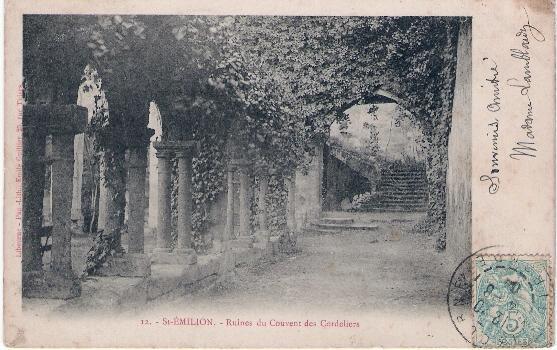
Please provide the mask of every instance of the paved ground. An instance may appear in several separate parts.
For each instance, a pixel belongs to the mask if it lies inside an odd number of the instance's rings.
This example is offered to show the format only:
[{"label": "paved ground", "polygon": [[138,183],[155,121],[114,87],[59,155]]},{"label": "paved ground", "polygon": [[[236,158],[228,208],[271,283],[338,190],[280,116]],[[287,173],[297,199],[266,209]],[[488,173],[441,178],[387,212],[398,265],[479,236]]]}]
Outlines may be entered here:
[{"label": "paved ground", "polygon": [[[117,338],[121,346],[175,346],[178,341],[189,347],[338,347],[385,346],[406,347],[469,346],[456,330],[448,314],[445,300],[449,277],[457,262],[451,261],[446,255],[434,252],[434,238],[411,233],[410,229],[421,216],[414,214],[376,214],[372,215],[331,213],[330,216],[350,215],[361,221],[374,221],[379,223],[379,229],[373,232],[349,231],[332,235],[301,235],[298,242],[300,251],[292,255],[275,257],[255,267],[239,267],[228,277],[215,283],[213,279],[193,291],[178,291],[162,296],[135,310],[113,312],[110,316],[90,311],[79,315],[63,313],[56,313],[65,319],[71,316],[75,326],[72,330],[72,339],[88,339],[92,334],[105,333],[104,342],[89,344],[96,346],[114,345],[113,340]],[[38,322],[64,303],[63,301],[28,300],[29,322]],[[194,323],[199,320],[215,322],[208,326],[169,326],[168,321],[177,318]],[[465,306],[457,312],[464,321],[458,327],[469,331],[471,318]],[[315,327],[297,326],[276,326],[278,322],[305,322],[314,321]],[[355,328],[345,327],[346,322],[359,325]],[[60,332],[68,325],[59,322]],[[130,331],[122,334],[122,328]]]},{"label": "paved ground", "polygon": [[[334,235],[307,235],[299,237],[298,245],[301,251],[293,255],[265,263],[254,268],[239,268],[231,279],[215,288],[198,291],[191,295],[171,297],[152,303],[151,307],[166,307],[177,309],[182,306],[215,308],[219,310],[236,309],[242,305],[255,305],[262,309],[285,305],[293,309],[326,308],[349,312],[353,310],[363,311],[367,309],[388,308],[395,306],[417,308],[429,305],[445,305],[449,266],[444,254],[436,253],[433,248],[434,238],[409,233],[419,216],[415,214],[381,214],[378,218],[382,219],[379,230],[373,232],[349,231]],[[393,218],[411,218],[408,222],[388,222]],[[332,213],[331,216],[338,217],[347,213]],[[362,214],[351,214],[356,217]]]}]

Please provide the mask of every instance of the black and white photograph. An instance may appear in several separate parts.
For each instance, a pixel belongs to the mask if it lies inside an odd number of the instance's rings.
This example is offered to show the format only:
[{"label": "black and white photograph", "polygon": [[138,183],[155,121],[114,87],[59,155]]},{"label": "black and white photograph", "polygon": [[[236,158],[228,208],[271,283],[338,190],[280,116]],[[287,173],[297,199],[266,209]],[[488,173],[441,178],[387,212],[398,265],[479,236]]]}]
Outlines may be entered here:
[{"label": "black and white photograph", "polygon": [[[18,290],[22,314],[29,323],[50,325],[69,334],[44,338],[44,343],[31,342],[31,346],[136,346],[237,347],[470,346],[474,341],[472,320],[490,316],[491,310],[478,316],[473,280],[478,249],[472,249],[472,184],[484,194],[505,190],[498,153],[490,153],[497,144],[498,123],[473,135],[490,144],[480,151],[492,157],[479,166],[493,170],[480,178],[472,175],[472,45],[476,38],[473,16],[253,15],[165,14],[56,14],[24,13],[21,22],[21,79],[17,94],[21,130],[20,197],[21,228],[18,232],[21,278]],[[495,109],[502,101],[492,98],[498,75],[482,81]],[[481,333],[500,344],[502,334],[489,328]],[[475,59],[485,73],[491,61]],[[27,345],[23,331],[14,346]],[[37,327],[37,334],[48,334],[49,326]],[[537,305],[542,322],[547,305]]]}]

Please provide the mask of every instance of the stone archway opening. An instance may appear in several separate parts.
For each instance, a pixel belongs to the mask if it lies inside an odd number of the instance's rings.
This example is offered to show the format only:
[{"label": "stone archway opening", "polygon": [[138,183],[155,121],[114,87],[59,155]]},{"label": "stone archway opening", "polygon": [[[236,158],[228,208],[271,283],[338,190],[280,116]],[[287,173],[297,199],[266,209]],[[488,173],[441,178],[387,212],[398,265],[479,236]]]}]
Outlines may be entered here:
[{"label": "stone archway opening", "polygon": [[364,104],[357,104],[347,109],[344,113],[348,118],[341,121],[336,121],[331,124],[329,138],[324,146],[322,187],[324,211],[362,212],[424,212],[427,208],[427,181],[425,167],[425,147],[424,138],[421,130],[408,111],[402,108],[390,94],[383,93]]}]

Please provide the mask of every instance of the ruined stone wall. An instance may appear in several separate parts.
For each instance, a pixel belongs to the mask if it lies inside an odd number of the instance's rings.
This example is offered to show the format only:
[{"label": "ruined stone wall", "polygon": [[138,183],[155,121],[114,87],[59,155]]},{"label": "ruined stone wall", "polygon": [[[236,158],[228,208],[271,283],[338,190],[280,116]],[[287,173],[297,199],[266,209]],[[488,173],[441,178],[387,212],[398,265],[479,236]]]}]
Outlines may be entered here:
[{"label": "ruined stone wall", "polygon": [[458,47],[455,88],[452,116],[452,128],[449,136],[448,153],[447,185],[446,189],[447,193],[447,248],[447,252],[458,259],[462,259],[471,253],[471,212],[472,208],[471,197],[471,169],[472,165],[471,142],[471,109],[472,105],[471,88],[471,20],[461,22],[458,43]]},{"label": "ruined stone wall", "polygon": [[314,154],[311,158],[307,173],[300,171],[296,171],[296,223],[298,229],[302,229],[311,221],[319,218],[322,210],[322,194],[323,168],[323,144],[314,145]]}]

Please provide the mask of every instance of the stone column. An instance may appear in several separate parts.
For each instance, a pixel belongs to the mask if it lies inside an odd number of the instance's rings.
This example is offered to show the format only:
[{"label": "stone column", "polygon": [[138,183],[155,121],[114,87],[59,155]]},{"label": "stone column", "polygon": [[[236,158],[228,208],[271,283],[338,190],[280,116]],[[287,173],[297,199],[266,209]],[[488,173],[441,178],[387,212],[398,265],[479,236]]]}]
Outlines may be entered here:
[{"label": "stone column", "polygon": [[156,150],[153,145],[153,142],[151,142],[149,148],[149,189],[148,222],[148,226],[151,231],[156,233],[158,218],[158,161],[156,155]]},{"label": "stone column", "polygon": [[[109,172],[108,176],[111,176],[110,182],[102,181],[104,188],[106,199],[103,204],[103,207],[99,207],[100,213],[103,213],[104,221],[104,226],[103,230],[105,235],[111,235],[114,240],[113,243],[113,247],[119,250],[119,253],[124,251],[121,245],[122,230],[124,226],[124,213],[126,205],[124,196],[126,185],[126,180],[120,172],[110,174]],[[118,164],[123,163],[125,159],[125,153],[122,147],[122,149],[112,153],[113,160]],[[118,132],[111,136],[114,142],[120,142],[123,136]],[[106,173],[102,175],[107,175]]]},{"label": "stone column", "polygon": [[227,171],[227,196],[226,217],[226,221],[225,230],[222,238],[223,244],[224,244],[230,241],[234,238],[234,178],[235,168],[233,164],[228,164]]},{"label": "stone column", "polygon": [[156,155],[156,150],[154,147],[154,142],[161,140],[162,134],[162,122],[160,112],[154,102],[151,101],[149,109],[149,119],[148,128],[154,130],[154,134],[150,137],[149,152],[149,194],[148,227],[152,232],[156,232],[158,219],[158,163]]},{"label": "stone column", "polygon": [[251,231],[250,224],[250,197],[249,193],[250,189],[249,166],[248,162],[242,159],[235,161],[238,169],[240,186],[239,201],[239,232],[234,246],[245,248],[251,248],[255,239]]},{"label": "stone column", "polygon": [[127,204],[129,209],[128,226],[128,253],[135,254],[144,254],[144,235],[145,213],[145,189],[147,161],[146,157],[147,147],[147,142],[139,143],[131,145],[129,149],[128,186],[129,200]]},{"label": "stone column", "polygon": [[249,195],[249,178],[248,169],[245,167],[239,167],[239,180],[240,184],[239,201],[239,237],[245,237],[250,235],[250,218]]},{"label": "stone column", "polygon": [[177,220],[178,240],[175,253],[183,256],[187,263],[192,264],[197,262],[195,251],[191,248],[192,240],[192,178],[192,170],[193,142],[187,142],[179,146],[176,152],[176,156],[178,160],[178,216]]},{"label": "stone column", "polygon": [[234,163],[229,162],[227,169],[227,195],[226,218],[226,223],[224,233],[223,231],[221,246],[216,249],[222,253],[222,258],[219,270],[219,274],[222,278],[228,274],[235,266],[234,254],[231,249],[233,240],[234,236],[234,174],[236,169]]},{"label": "stone column", "polygon": [[[197,257],[191,247],[191,167],[193,142],[186,142],[170,141],[168,142],[155,142],[154,146],[157,150],[158,165],[159,195],[159,208],[157,228],[157,246],[151,258],[153,263],[164,264],[191,265],[197,263]],[[171,157],[175,155],[179,158],[178,191],[178,241],[175,250],[171,252]]]},{"label": "stone column", "polygon": [[[80,295],[81,289],[79,281],[72,270],[71,257],[71,205],[72,201],[74,152],[73,147],[75,134],[83,132],[87,118],[87,109],[73,105],[42,105],[40,106],[29,106],[27,117],[32,118],[34,114],[39,116],[39,123],[41,118],[46,118],[48,127],[48,133],[52,135],[52,212],[53,227],[52,232],[51,270],[47,272],[37,271],[23,276],[23,295],[27,297],[56,298],[67,299]],[[37,269],[36,249],[37,237],[32,237],[26,245],[31,250],[25,254],[24,269]],[[37,153],[41,153],[42,141],[37,141]],[[32,195],[42,200],[42,190]],[[25,232],[23,236],[39,234],[37,232]],[[44,172],[36,175],[44,177]],[[36,151],[29,148],[29,152]],[[30,188],[36,188],[32,184]]]},{"label": "stone column", "polygon": [[269,231],[267,227],[267,218],[266,197],[268,190],[269,179],[267,175],[260,176],[259,183],[258,210],[259,234],[260,239],[265,242],[268,242],[270,238]]},{"label": "stone column", "polygon": [[320,218],[322,210],[322,193],[323,171],[323,142],[315,142],[313,147],[314,151],[312,155],[308,154],[306,156],[309,161],[308,171],[296,170],[296,196],[297,208],[296,213],[297,219],[297,227],[302,230],[308,224]]},{"label": "stone column", "polygon": [[154,146],[157,151],[158,167],[158,211],[157,234],[155,253],[169,253],[171,250],[171,158],[173,154],[172,149],[162,142],[155,142]]},{"label": "stone column", "polygon": [[52,136],[52,148],[53,152],[52,157],[52,217],[53,224],[52,235],[52,248],[51,252],[52,260],[51,267],[53,271],[59,272],[65,275],[71,275],[71,213],[72,193],[68,188],[73,188],[73,184],[74,142],[74,135],[60,130],[54,130]]},{"label": "stone column", "polygon": [[43,212],[43,196],[45,184],[45,151],[47,131],[46,126],[46,114],[40,114],[40,111],[34,106],[24,106],[23,112],[22,177],[22,268],[25,288],[25,282],[26,274],[42,271],[41,250],[40,232],[42,223],[41,220]]},{"label": "stone column", "polygon": [[81,228],[83,223],[82,200],[83,175],[84,165],[84,140],[85,134],[81,133],[75,136],[74,145],[74,173],[73,184],[72,207],[72,220],[77,222],[78,226]]},{"label": "stone column", "polygon": [[297,226],[296,223],[296,208],[295,204],[296,194],[296,189],[295,174],[285,178],[285,186],[286,184],[288,194],[287,199],[287,226],[290,231],[296,231]]},{"label": "stone column", "polygon": [[[473,161],[471,144],[473,140],[471,100],[472,102],[472,73],[471,69],[472,55],[472,26],[470,18],[460,22],[457,50],[457,57],[455,83],[452,111],[452,124],[448,142],[448,159],[446,183],[446,249],[454,261],[460,261],[470,254],[472,247],[472,167]],[[469,264],[467,273],[471,274],[471,268]]]},{"label": "stone column", "polygon": [[[109,258],[99,270],[97,274],[107,276],[138,277],[148,276],[151,273],[150,260],[144,251],[144,229],[145,219],[144,215],[145,207],[145,187],[147,160],[146,155],[149,135],[142,130],[139,131],[133,131],[127,136],[128,158],[128,173],[127,180],[128,200],[126,205],[128,213],[128,230],[127,253]],[[116,213],[117,207],[113,205],[114,201],[106,201],[106,217],[110,219],[106,222],[107,230],[113,230],[118,228],[119,215]],[[112,193],[111,186],[106,187],[107,192],[111,199]]]},{"label": "stone column", "polygon": [[[104,230],[106,225],[106,213],[105,209],[107,205],[107,187],[105,183],[104,172],[105,174],[105,166],[103,161],[99,165],[99,197],[98,202],[99,211],[97,221],[97,231]],[[100,156],[104,158],[104,154]]]}]

